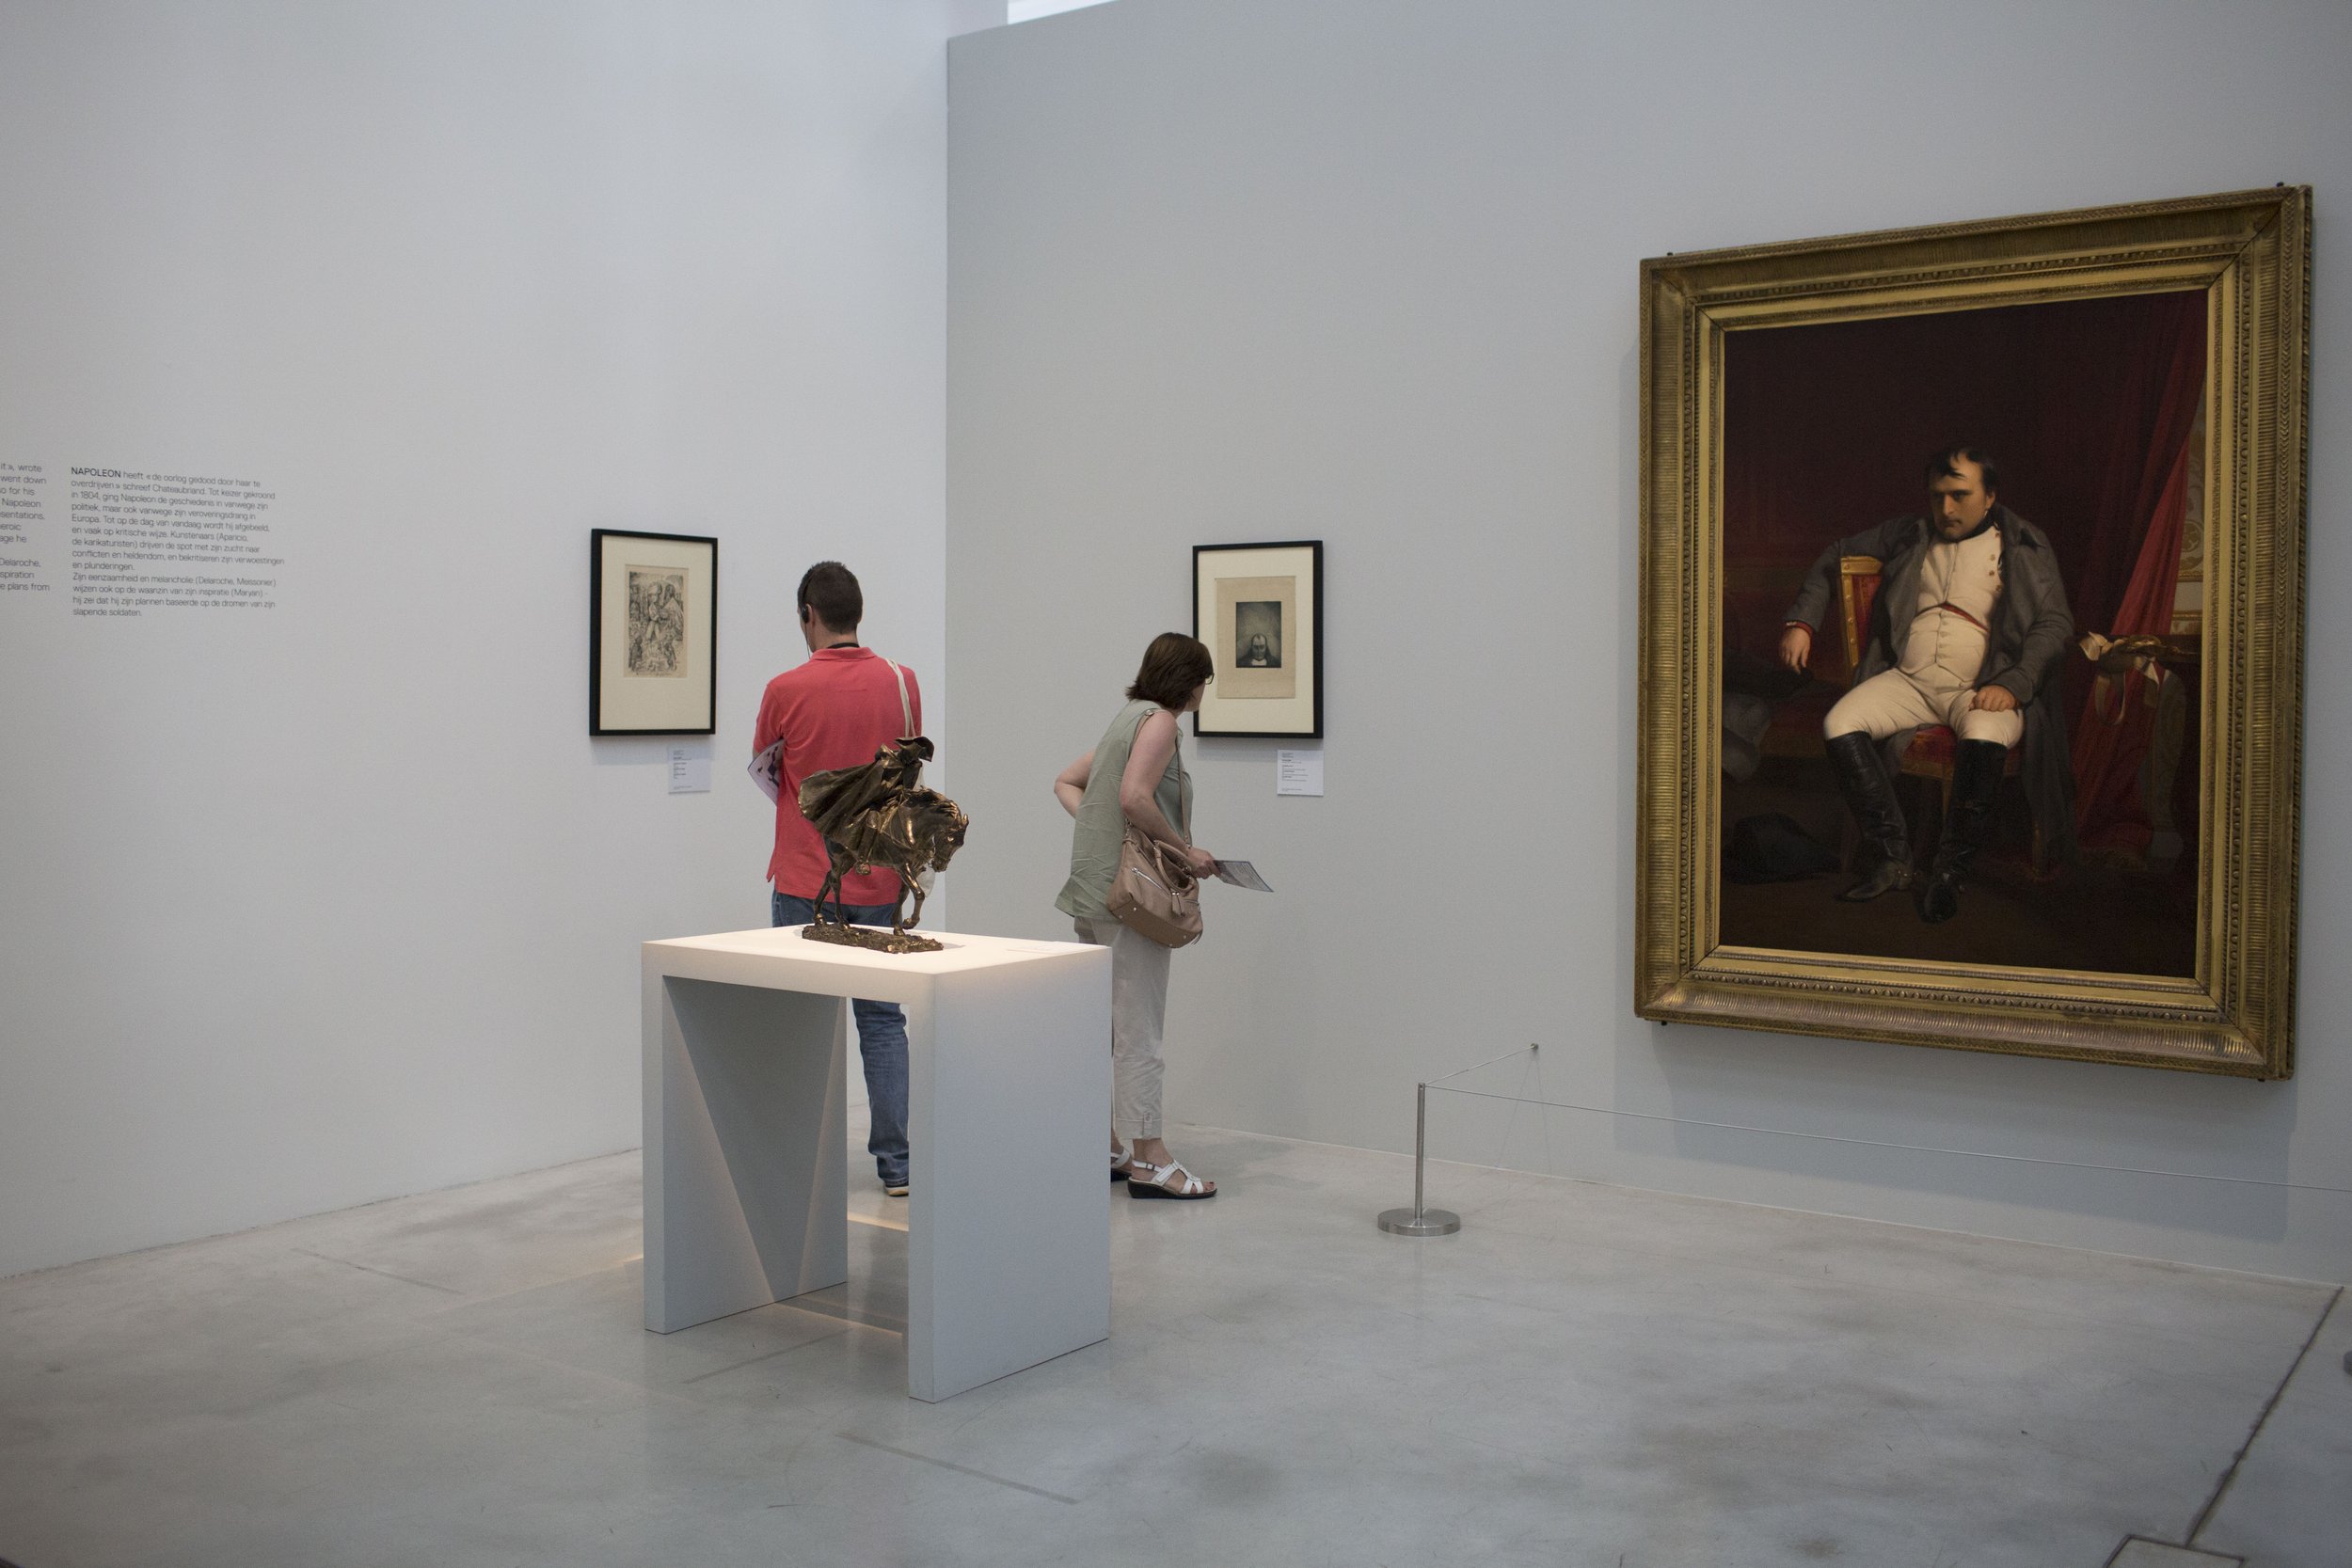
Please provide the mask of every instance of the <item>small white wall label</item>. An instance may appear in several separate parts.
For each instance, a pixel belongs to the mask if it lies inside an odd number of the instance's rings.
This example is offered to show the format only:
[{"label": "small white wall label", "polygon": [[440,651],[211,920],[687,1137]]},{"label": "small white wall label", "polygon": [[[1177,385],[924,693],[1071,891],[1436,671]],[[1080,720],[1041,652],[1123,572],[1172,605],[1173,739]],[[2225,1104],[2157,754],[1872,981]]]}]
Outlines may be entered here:
[{"label": "small white wall label", "polygon": [[668,748],[669,761],[669,794],[710,792],[712,785],[712,763],[710,753],[705,747],[692,745],[673,745]]},{"label": "small white wall label", "polygon": [[1302,796],[1320,797],[1324,795],[1324,753],[1321,745],[1310,748],[1277,750],[1277,770],[1276,792],[1279,796]]}]

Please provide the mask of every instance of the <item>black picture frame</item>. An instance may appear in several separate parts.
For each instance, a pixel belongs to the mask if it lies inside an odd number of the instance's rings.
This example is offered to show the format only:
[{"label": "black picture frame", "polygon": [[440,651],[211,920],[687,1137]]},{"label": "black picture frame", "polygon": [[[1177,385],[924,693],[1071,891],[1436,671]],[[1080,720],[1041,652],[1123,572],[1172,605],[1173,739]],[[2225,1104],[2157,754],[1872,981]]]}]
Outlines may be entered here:
[{"label": "black picture frame", "polygon": [[1318,741],[1324,737],[1324,639],[1323,540],[1284,540],[1195,546],[1192,554],[1193,635],[1210,648],[1216,676],[1193,719],[1196,737]]},{"label": "black picture frame", "polygon": [[[716,638],[718,601],[718,541],[715,537],[596,528],[591,531],[591,588],[589,610],[589,734],[593,736],[715,735],[717,726]],[[640,636],[641,623],[650,621],[652,637]],[[644,556],[643,562],[623,560],[623,552]]]}]

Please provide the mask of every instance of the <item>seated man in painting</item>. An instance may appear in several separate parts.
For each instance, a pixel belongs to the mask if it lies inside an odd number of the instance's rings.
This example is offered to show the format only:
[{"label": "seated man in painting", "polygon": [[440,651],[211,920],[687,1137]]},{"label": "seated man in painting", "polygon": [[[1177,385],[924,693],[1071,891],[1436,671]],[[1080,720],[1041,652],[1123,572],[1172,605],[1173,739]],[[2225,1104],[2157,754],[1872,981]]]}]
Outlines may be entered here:
[{"label": "seated man in painting", "polygon": [[1948,725],[1957,740],[1949,809],[1937,856],[1916,899],[1922,919],[1938,923],[1955,915],[1963,879],[1987,833],[2010,748],[2024,745],[2021,780],[2043,838],[2063,855],[2072,846],[2073,785],[2057,673],[2074,629],[2055,554],[2042,532],[1998,501],[1998,466],[1975,448],[1956,445],[1929,460],[1927,509],[1833,543],[1817,558],[1786,618],[1779,657],[1793,671],[1807,668],[1814,635],[1836,603],[1842,557],[1875,556],[1883,565],[1851,688],[1825,717],[1824,735],[1840,788],[1873,858],[1838,898],[1864,902],[1914,882],[1905,821],[1878,747],[1889,736],[1925,725]]}]

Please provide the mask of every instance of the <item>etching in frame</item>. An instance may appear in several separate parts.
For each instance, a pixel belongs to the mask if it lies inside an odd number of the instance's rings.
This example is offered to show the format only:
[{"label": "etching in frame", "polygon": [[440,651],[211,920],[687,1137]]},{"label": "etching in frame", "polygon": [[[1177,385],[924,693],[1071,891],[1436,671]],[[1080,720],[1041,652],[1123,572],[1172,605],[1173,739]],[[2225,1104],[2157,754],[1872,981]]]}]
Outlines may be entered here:
[{"label": "etching in frame", "polygon": [[713,537],[596,529],[591,538],[590,735],[715,735],[716,697],[715,649],[717,541]]},{"label": "etching in frame", "polygon": [[[1636,1013],[1648,1019],[2271,1078],[2293,1073],[2301,732],[2311,190],[2280,188],[1655,258],[1642,263],[1641,529]],[[1743,367],[1803,331],[1931,332],[1963,318],[2032,307],[2128,314],[2188,297],[2202,335],[2198,442],[2181,502],[2201,514],[2195,636],[2169,640],[2193,676],[2177,793],[2189,832],[2178,862],[2181,956],[2144,972],[2131,960],[2047,964],[1986,960],[1964,941],[1911,928],[1881,952],[1799,944],[1725,917],[1727,878],[1726,764],[1746,765],[1725,729],[1732,684],[1773,628],[1732,628],[1726,608],[1759,601],[1795,577],[1756,584],[1743,578],[1751,542],[1726,533],[1756,489],[1738,470],[1755,451],[1726,420]],[[2167,677],[2165,638],[2149,637],[2137,662],[2086,644],[2064,654],[2075,689],[2120,671],[2118,689],[2158,690]],[[1820,517],[1816,545],[1866,529],[1878,515]],[[1855,908],[1917,926],[1909,893]],[[1854,649],[1834,604],[1817,635]],[[1921,437],[1915,453],[1976,434],[1948,427]],[[1807,884],[1825,902],[1851,872]],[[2040,821],[2034,823],[2030,869],[2044,875]],[[1915,465],[1899,478],[1915,496],[1924,488]],[[2077,861],[2050,873],[2061,889]],[[2065,517],[2033,516],[2055,532]]]},{"label": "etching in frame", "polygon": [[1194,546],[1194,635],[1211,650],[1214,676],[1194,717],[1196,736],[1312,740],[1323,736],[1322,541],[1283,542]]}]

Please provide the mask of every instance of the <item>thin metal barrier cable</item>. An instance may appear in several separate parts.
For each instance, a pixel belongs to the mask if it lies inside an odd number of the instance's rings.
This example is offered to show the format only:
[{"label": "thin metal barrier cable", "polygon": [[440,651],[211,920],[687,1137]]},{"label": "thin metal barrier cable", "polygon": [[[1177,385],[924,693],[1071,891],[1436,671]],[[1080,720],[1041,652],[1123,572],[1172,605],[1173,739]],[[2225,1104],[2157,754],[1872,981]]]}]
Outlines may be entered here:
[{"label": "thin metal barrier cable", "polygon": [[2352,1188],[2322,1186],[2233,1176],[2118,1166],[2030,1156],[1963,1150],[1718,1122],[1539,1100],[1444,1086],[1441,1081],[1431,1081],[1426,1086],[1443,1093],[1673,1124],[1854,1145],[1897,1150],[2041,1164],[2071,1168],[2222,1182],[2340,1195],[2352,1194]]},{"label": "thin metal barrier cable", "polygon": [[1484,1062],[1470,1066],[1428,1082],[1433,1085],[1442,1084],[1463,1075],[1496,1064],[1524,1053],[1537,1053],[1540,1047],[1534,1043],[1527,1047],[1514,1049]]}]

